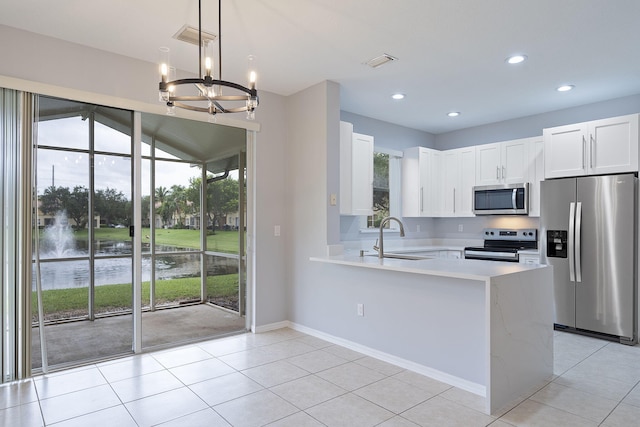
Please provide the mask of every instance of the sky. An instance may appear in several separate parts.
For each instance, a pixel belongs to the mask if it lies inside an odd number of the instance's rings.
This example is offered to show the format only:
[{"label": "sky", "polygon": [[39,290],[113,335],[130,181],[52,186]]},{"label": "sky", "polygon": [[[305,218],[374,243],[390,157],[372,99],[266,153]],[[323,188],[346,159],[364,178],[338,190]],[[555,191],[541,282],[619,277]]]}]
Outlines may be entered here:
[{"label": "sky", "polygon": [[[89,187],[89,159],[87,153],[62,151],[39,148],[37,154],[37,175],[38,195],[51,185],[73,188],[78,185]],[[37,140],[39,146],[65,147],[75,149],[89,150],[89,122],[78,117],[38,122]],[[95,189],[115,188],[120,191],[129,199],[131,198],[131,158],[115,155],[95,154]],[[156,187],[162,186],[168,188],[175,185],[189,186],[189,178],[201,176],[200,168],[191,164],[159,160],[156,160]],[[129,136],[96,122],[95,127],[95,150],[125,154],[129,154],[131,145]],[[150,161],[142,159],[143,196],[150,194]],[[142,155],[150,155],[150,146],[143,143]],[[176,158],[158,150],[155,157]]]}]

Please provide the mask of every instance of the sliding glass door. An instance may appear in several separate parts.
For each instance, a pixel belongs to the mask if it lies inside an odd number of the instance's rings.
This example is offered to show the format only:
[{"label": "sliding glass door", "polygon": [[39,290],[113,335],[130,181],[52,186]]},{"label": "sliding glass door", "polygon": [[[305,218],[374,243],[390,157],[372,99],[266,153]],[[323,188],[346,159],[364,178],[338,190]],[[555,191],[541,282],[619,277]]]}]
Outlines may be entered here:
[{"label": "sliding glass door", "polygon": [[[33,339],[32,368],[73,364],[87,360],[104,358],[132,351],[132,240],[128,232],[132,221],[132,112],[46,97],[40,97],[37,127],[36,174],[37,209],[35,221],[37,225],[33,254]],[[41,311],[37,304],[40,299],[42,303]]]}]

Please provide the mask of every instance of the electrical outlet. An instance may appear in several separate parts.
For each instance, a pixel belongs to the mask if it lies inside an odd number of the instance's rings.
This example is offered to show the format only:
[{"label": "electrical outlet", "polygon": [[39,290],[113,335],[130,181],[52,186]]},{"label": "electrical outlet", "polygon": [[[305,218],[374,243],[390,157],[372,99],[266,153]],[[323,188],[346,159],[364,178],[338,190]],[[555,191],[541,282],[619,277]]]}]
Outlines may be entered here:
[{"label": "electrical outlet", "polygon": [[274,235],[275,237],[279,237],[281,234],[281,229],[280,225],[275,225],[274,228]]},{"label": "electrical outlet", "polygon": [[360,303],[358,304],[357,305],[357,315],[360,316],[364,316],[364,305]]},{"label": "electrical outlet", "polygon": [[421,232],[421,228],[420,224],[417,224],[416,230],[418,233]]},{"label": "electrical outlet", "polygon": [[458,232],[463,232],[463,224],[459,224],[458,227]]}]

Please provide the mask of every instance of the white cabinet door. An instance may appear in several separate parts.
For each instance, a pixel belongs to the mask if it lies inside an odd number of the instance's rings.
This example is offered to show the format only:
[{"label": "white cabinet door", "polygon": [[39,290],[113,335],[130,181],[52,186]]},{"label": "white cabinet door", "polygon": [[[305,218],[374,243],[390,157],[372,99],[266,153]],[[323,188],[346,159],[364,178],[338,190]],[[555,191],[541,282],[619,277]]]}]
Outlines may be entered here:
[{"label": "white cabinet door", "polygon": [[476,173],[475,169],[476,165],[476,151],[475,147],[460,148],[460,186],[456,190],[456,197],[455,210],[456,216],[473,216],[473,188],[475,184]]},{"label": "white cabinet door", "polygon": [[589,123],[589,135],[588,168],[589,174],[606,174],[638,171],[638,114],[594,121]]},{"label": "white cabinet door", "polygon": [[540,216],[540,183],[544,178],[544,140],[542,136],[535,138],[531,138],[529,145],[529,154],[528,173],[530,185],[529,188],[529,216]]},{"label": "white cabinet door", "polygon": [[420,147],[414,147],[404,150],[402,161],[402,217],[417,217],[422,216],[422,205],[423,187],[424,179],[421,179],[420,158]]},{"label": "white cabinet door", "polygon": [[523,183],[528,181],[527,171],[528,157],[528,139],[521,139],[517,140],[511,141],[501,143],[501,157],[502,161],[500,173],[501,178],[500,183],[505,184]]},{"label": "white cabinet door", "polygon": [[501,183],[500,177],[502,164],[501,161],[501,147],[500,143],[493,143],[476,146],[476,185],[493,185]]},{"label": "white cabinet door", "polygon": [[586,157],[585,159],[588,128],[588,123],[578,123],[578,124],[566,125],[542,130],[545,143],[544,152],[545,174],[545,178],[550,178],[586,175]]},{"label": "white cabinet door", "polygon": [[373,215],[373,160],[374,140],[372,136],[353,133],[351,123],[341,122],[340,127],[340,215]]},{"label": "white cabinet door", "polygon": [[443,179],[441,187],[442,191],[442,216],[473,216],[472,196],[472,192],[476,177],[475,170],[476,165],[475,150],[475,146],[443,151],[442,172]]},{"label": "white cabinet door", "polygon": [[[460,192],[460,152],[457,150],[448,150],[443,153],[443,165],[442,175],[443,179],[442,186],[442,216],[455,216],[456,212],[456,202]],[[456,194],[456,190],[458,190],[458,194]]]},{"label": "white cabinet door", "polygon": [[550,178],[630,172],[638,172],[638,145],[639,141],[638,124],[638,114],[624,116],[544,129],[545,153],[545,177]]},{"label": "white cabinet door", "polygon": [[490,185],[520,183],[526,182],[528,177],[526,175],[526,166],[528,162],[527,139],[521,139],[517,140],[481,145],[476,147],[476,185]]},{"label": "white cabinet door", "polygon": [[427,160],[427,169],[426,173],[427,179],[424,185],[424,193],[423,197],[424,201],[423,212],[426,216],[435,217],[442,216],[442,178],[441,174],[442,168],[442,151],[427,149],[425,156]]},{"label": "white cabinet door", "polygon": [[439,216],[441,211],[441,191],[440,187],[441,183],[440,173],[441,167],[440,163],[442,156],[439,151],[422,147],[414,147],[404,151],[402,166],[402,215],[406,217],[435,216]]}]

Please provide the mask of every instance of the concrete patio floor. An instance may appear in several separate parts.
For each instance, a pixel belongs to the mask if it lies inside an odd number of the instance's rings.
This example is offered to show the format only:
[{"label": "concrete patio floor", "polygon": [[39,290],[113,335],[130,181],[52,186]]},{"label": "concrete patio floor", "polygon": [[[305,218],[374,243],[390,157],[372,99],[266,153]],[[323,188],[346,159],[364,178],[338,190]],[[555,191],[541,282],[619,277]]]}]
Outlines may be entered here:
[{"label": "concrete patio floor", "polygon": [[[94,321],[85,320],[44,326],[47,346],[49,368],[63,367],[132,353],[132,314],[118,316],[99,318]],[[245,318],[233,313],[208,304],[198,304],[142,313],[142,342],[143,350],[181,344],[186,342],[212,338],[245,331]],[[39,328],[35,326],[32,330],[32,366],[34,370],[42,367]]]}]

